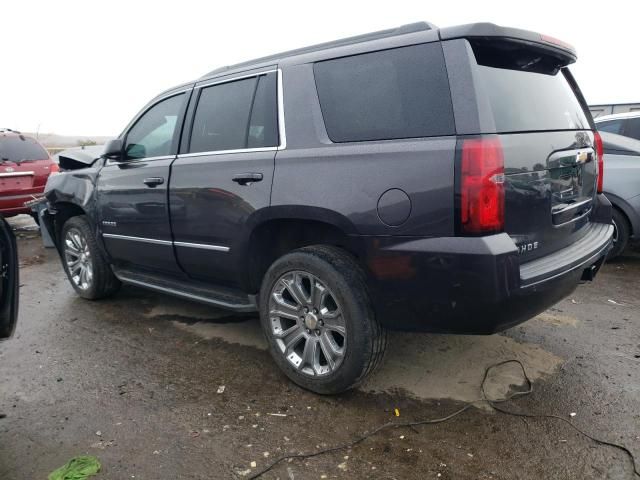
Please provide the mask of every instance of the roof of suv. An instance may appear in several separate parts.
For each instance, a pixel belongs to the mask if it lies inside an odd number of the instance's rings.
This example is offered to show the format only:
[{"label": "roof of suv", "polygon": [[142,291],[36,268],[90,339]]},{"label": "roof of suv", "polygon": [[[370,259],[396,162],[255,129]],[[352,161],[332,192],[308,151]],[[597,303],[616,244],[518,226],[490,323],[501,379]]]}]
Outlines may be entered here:
[{"label": "roof of suv", "polygon": [[595,123],[599,123],[605,121],[621,119],[629,118],[633,118],[640,117],[640,111],[632,111],[630,112],[626,112],[606,115],[600,116],[594,119]]},{"label": "roof of suv", "polygon": [[267,63],[277,63],[281,60],[287,58],[330,49],[406,35],[432,31],[436,33],[439,40],[450,40],[460,38],[483,38],[500,37],[521,43],[536,44],[568,60],[567,63],[573,63],[576,59],[576,53],[573,47],[557,39],[534,32],[501,26],[490,23],[476,23],[443,28],[439,28],[428,22],[417,22],[390,29],[378,31],[309,46],[263,57],[229,66],[222,67],[209,72],[199,79],[204,80],[216,76]]},{"label": "roof of suv", "polygon": [[220,67],[208,73],[202,77],[203,79],[241,67],[272,61],[276,61],[281,59],[313,52],[375,40],[406,34],[437,29],[436,25],[426,22],[418,22],[416,23],[408,24],[395,28],[377,31],[313,45],[271,55],[229,66]]},{"label": "roof of suv", "polygon": [[29,135],[24,134],[18,131],[7,128],[0,128],[0,137],[18,137],[24,140],[27,139],[37,141],[36,139]]}]

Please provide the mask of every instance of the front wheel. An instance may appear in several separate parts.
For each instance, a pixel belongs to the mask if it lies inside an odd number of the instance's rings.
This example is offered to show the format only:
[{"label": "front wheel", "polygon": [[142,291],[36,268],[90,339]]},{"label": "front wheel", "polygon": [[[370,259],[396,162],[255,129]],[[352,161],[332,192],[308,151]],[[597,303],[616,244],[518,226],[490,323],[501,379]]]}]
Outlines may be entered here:
[{"label": "front wheel", "polygon": [[335,394],[353,387],[376,367],[383,355],[386,344],[386,334],[375,318],[367,291],[363,272],[355,260],[347,253],[337,248],[326,246],[313,246],[298,250],[281,257],[270,267],[263,280],[260,299],[261,321],[274,360],[290,379],[304,388],[322,394]]},{"label": "front wheel", "polygon": [[120,283],[114,275],[99,249],[88,219],[84,215],[71,218],[65,222],[61,234],[61,252],[63,265],[72,286],[81,297],[88,299],[97,299],[107,297],[119,289]]}]

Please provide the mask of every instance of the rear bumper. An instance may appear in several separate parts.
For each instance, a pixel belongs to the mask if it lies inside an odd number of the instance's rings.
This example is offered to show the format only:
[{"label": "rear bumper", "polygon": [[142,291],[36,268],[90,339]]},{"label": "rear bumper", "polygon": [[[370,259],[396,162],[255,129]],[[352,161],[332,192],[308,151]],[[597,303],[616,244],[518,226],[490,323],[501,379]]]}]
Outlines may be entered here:
[{"label": "rear bumper", "polygon": [[20,214],[31,213],[31,208],[25,206],[26,201],[27,202],[43,196],[44,186],[37,188],[29,189],[27,193],[11,194],[13,195],[0,194],[0,212],[5,216],[11,216]]},{"label": "rear bumper", "polygon": [[591,223],[587,232],[579,241],[551,255],[522,265],[516,246],[507,234],[473,238],[464,237],[417,239],[398,243],[397,239],[378,239],[367,243],[367,263],[371,280],[370,287],[376,313],[385,327],[394,329],[475,334],[486,334],[500,331],[529,319],[553,305],[571,293],[582,280],[592,280],[602,264],[611,245],[613,226],[602,223]]}]

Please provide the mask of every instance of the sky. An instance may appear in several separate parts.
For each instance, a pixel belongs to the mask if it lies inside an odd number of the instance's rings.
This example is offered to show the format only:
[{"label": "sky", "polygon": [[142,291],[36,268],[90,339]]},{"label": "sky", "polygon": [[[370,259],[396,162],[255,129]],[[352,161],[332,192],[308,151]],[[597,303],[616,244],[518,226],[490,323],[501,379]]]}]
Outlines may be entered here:
[{"label": "sky", "polygon": [[638,40],[636,31],[640,2],[624,2],[624,8],[608,8],[601,2],[536,0],[532,2],[486,0],[436,2],[324,0],[320,2],[290,1],[214,1],[58,0],[37,1],[4,1],[0,13],[0,126],[24,131],[84,136],[99,135],[116,136],[147,101],[165,89],[196,78],[215,68],[274,53],[326,41],[425,20],[440,27],[486,21],[535,31],[556,37],[573,45],[578,50],[578,61],[571,69],[589,103],[640,102],[636,60],[631,54]]}]

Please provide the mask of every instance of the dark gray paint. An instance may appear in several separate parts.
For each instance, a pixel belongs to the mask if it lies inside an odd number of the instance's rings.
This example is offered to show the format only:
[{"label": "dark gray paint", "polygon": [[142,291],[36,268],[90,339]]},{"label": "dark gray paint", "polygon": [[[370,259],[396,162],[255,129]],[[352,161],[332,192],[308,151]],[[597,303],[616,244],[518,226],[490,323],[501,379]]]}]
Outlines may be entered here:
[{"label": "dark gray paint", "polygon": [[442,42],[451,93],[457,135],[464,135],[484,133],[496,133],[492,110],[487,96],[483,90],[483,85],[477,77],[477,73],[474,67],[475,58],[469,42],[463,38]]},{"label": "dark gray paint", "polygon": [[379,217],[382,222],[389,226],[400,226],[408,219],[411,213],[411,201],[408,195],[402,190],[394,188],[384,192],[378,201],[377,209]]},{"label": "dark gray paint", "polygon": [[[101,170],[97,185],[98,221],[102,232],[106,233],[172,242],[172,234],[169,221],[169,212],[167,200],[169,169],[174,157],[164,159],[117,162],[109,161]],[[180,272],[171,244],[164,245],[113,238],[104,238],[105,248],[117,264],[124,263],[174,273]],[[152,188],[144,184],[144,180],[150,177],[165,178],[165,183]],[[102,222],[116,222],[115,226]]]}]

